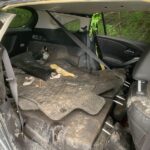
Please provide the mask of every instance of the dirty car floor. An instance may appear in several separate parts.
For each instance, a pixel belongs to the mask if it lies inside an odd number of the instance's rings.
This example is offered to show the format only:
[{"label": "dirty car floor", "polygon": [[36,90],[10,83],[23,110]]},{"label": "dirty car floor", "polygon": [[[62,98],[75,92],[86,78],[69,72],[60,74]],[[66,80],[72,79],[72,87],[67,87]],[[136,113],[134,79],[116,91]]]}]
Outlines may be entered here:
[{"label": "dirty car floor", "polygon": [[[61,77],[57,79],[49,79],[45,81],[35,77],[33,83],[29,85],[25,86],[23,85],[25,81],[26,77],[31,77],[20,69],[15,69],[16,76],[18,84],[19,94],[19,105],[26,119],[26,127],[25,125],[26,134],[30,137],[45,149],[60,150],[95,150],[100,149],[100,143],[93,149],[94,144],[101,133],[102,127],[106,119],[112,105],[112,100],[103,98],[100,95],[106,92],[113,91],[111,95],[113,98],[123,84],[123,80],[117,77],[110,71],[106,70],[98,72],[90,73],[74,66],[70,64],[67,60],[63,59],[59,59],[47,62],[46,62],[45,66],[49,66],[51,64],[56,64],[66,70],[72,73],[76,76],[75,78],[71,77]],[[14,57],[12,61],[18,63],[18,57],[23,59],[27,53],[25,53]],[[123,73],[121,77],[124,77]]]}]

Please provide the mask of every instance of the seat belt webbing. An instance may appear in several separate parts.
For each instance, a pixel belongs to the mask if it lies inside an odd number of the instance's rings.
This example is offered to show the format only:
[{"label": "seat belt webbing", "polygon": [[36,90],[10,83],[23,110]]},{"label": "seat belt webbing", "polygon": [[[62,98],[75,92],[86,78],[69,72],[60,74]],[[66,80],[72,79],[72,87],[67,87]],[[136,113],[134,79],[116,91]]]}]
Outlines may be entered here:
[{"label": "seat belt webbing", "polygon": [[5,72],[6,70],[6,75],[7,79],[6,79],[9,83],[10,88],[11,92],[16,104],[17,109],[17,113],[18,113],[21,124],[21,128],[23,131],[23,124],[24,124],[22,115],[21,114],[19,107],[18,94],[18,90],[17,86],[18,87],[16,79],[11,63],[7,50],[3,47],[2,61],[3,61]]},{"label": "seat belt webbing", "polygon": [[142,150],[150,150],[150,133],[148,133],[145,138],[145,140],[141,149]]},{"label": "seat belt webbing", "polygon": [[110,69],[109,66],[108,66],[100,59],[99,59],[95,53],[92,52],[94,51],[92,51],[80,40],[73,34],[66,29],[52,14],[48,11],[47,12],[50,16],[59,26],[74,42],[86,53],[92,58],[98,62],[99,63],[103,65],[108,69]]}]

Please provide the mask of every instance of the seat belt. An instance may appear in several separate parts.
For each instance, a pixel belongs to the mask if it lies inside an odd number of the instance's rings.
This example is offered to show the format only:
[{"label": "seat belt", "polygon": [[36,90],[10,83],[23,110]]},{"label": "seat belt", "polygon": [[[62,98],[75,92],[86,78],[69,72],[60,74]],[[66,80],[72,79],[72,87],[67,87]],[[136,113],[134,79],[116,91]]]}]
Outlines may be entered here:
[{"label": "seat belt", "polygon": [[126,62],[124,62],[122,66],[125,66],[133,64],[139,61],[140,58],[138,57],[134,57],[134,58]]},{"label": "seat belt", "polygon": [[12,95],[15,101],[17,109],[17,112],[20,120],[21,126],[21,131],[23,131],[23,127],[24,123],[23,118],[20,111],[19,107],[18,94],[18,87],[16,79],[11,63],[7,50],[3,47],[1,46],[3,50],[2,59],[4,66],[5,72],[6,70],[6,81],[8,81]]},{"label": "seat belt", "polygon": [[150,133],[148,133],[145,138],[145,140],[141,149],[142,150],[150,150]]},{"label": "seat belt", "polygon": [[92,58],[100,64],[102,64],[104,66],[108,69],[110,69],[109,66],[106,65],[102,60],[98,58],[96,54],[90,49],[80,40],[73,34],[66,29],[52,14],[48,11],[47,12],[50,16],[59,26],[74,42],[86,53]]}]

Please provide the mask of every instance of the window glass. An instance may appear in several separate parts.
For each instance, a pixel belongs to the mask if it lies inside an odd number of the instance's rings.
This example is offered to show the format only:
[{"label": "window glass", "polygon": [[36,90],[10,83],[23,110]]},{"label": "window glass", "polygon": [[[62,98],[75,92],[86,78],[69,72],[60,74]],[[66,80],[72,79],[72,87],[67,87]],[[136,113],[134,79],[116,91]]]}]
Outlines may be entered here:
[{"label": "window glass", "polygon": [[29,27],[32,23],[34,19],[33,20],[33,15],[31,11],[27,9],[19,8],[13,8],[15,9],[8,10],[8,12],[16,14],[16,16],[10,25],[10,28],[16,28],[25,27]]},{"label": "window glass", "polygon": [[[134,40],[147,42],[150,43],[150,12],[137,12],[133,11],[135,12],[112,12],[104,13],[105,21],[106,23],[107,33],[109,36],[118,37]],[[99,25],[99,34],[103,34],[102,24],[102,20],[101,23]]]}]

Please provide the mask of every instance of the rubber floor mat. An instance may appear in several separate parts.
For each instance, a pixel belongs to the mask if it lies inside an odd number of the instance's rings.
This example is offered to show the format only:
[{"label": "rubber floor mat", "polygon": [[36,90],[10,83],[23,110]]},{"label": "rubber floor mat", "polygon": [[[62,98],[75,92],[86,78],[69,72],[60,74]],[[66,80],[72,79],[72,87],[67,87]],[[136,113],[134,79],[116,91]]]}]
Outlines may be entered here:
[{"label": "rubber floor mat", "polygon": [[[22,109],[33,109],[29,107],[25,108],[22,107],[25,107],[21,104],[28,103],[28,101],[32,102],[36,105],[37,105],[39,109],[43,112],[50,118],[53,120],[59,120],[71,112],[76,109],[81,109],[85,111],[90,114],[94,115],[98,113],[101,110],[105,103],[105,100],[101,97],[90,91],[90,86],[81,84],[75,84],[70,82],[66,82],[62,77],[61,79],[51,80],[47,81],[46,85],[44,85],[41,87],[37,87],[38,82],[44,82],[37,79],[35,80],[34,84],[33,84],[29,86],[19,86],[20,99],[19,103]],[[22,76],[22,80],[20,77],[20,81],[24,81],[25,76]],[[22,83],[18,85],[22,85],[24,83]],[[46,84],[44,83],[43,83],[41,84]]]},{"label": "rubber floor mat", "polygon": [[96,115],[102,109],[105,104],[105,100],[101,97],[96,94],[98,94],[114,88],[118,88],[121,83],[117,78],[108,73],[104,71],[103,71],[101,75],[93,75],[82,71],[65,62],[66,61],[60,61],[55,63],[60,66],[70,72],[71,72],[77,76],[77,78],[67,77],[61,77],[58,79],[54,79],[52,80],[50,79],[45,82],[37,78],[35,78],[35,80],[31,85],[27,86],[23,86],[25,79],[28,75],[26,74],[20,73],[16,73],[17,78],[19,87],[19,105],[22,110],[32,110],[39,109],[51,119],[54,120],[59,120],[63,118],[71,112],[77,109],[80,109],[92,115]]}]

